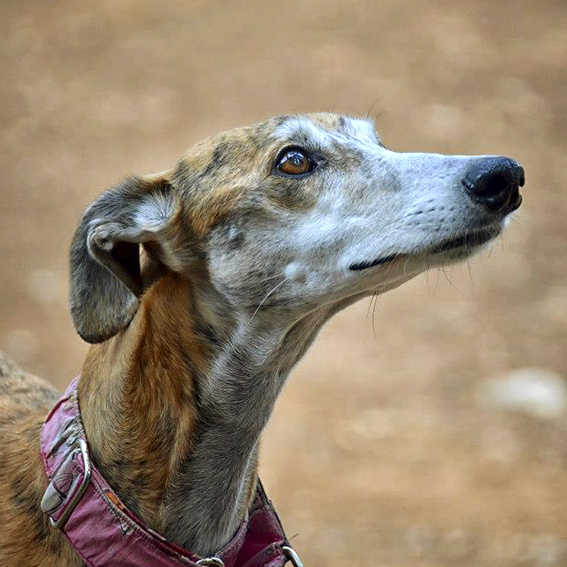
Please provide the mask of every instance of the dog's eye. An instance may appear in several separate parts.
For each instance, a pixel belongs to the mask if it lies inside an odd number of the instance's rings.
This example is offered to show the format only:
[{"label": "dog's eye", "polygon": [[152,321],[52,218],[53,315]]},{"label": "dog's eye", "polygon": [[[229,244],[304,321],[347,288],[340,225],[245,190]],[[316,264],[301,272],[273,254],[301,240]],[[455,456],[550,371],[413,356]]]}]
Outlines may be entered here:
[{"label": "dog's eye", "polygon": [[293,149],[284,150],[278,157],[276,161],[276,168],[278,171],[288,175],[300,175],[308,173],[313,170],[315,164],[306,152],[300,148],[291,148]]}]

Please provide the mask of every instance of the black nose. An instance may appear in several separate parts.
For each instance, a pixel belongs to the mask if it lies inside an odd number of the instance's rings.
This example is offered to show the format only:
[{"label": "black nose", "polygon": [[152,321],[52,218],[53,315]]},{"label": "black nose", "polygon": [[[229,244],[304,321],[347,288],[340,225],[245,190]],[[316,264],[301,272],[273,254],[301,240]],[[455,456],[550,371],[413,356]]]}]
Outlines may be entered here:
[{"label": "black nose", "polygon": [[515,161],[506,157],[491,157],[480,159],[470,167],[462,181],[470,196],[489,210],[506,214],[518,208],[521,202],[521,197],[519,193],[519,187],[524,185],[525,179],[523,168]]}]

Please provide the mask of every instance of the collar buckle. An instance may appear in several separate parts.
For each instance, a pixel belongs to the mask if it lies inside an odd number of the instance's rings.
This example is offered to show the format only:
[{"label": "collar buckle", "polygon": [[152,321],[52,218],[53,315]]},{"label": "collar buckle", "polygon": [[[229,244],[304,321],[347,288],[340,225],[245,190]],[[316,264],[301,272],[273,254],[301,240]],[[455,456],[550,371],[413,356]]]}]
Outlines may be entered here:
[{"label": "collar buckle", "polygon": [[[49,517],[51,525],[58,529],[62,529],[84,494],[91,480],[92,466],[86,440],[77,436],[72,442],[69,449],[51,476],[49,484],[44,494],[41,504],[42,509]],[[79,467],[76,463],[79,453],[83,462],[83,470],[79,471]]]}]

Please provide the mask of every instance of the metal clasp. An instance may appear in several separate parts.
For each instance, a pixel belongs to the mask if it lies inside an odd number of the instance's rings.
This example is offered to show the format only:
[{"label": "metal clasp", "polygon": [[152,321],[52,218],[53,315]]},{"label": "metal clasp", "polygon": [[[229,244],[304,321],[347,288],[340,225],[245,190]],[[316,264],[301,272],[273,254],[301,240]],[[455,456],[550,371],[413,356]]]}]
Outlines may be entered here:
[{"label": "metal clasp", "polygon": [[63,512],[57,520],[50,516],[50,522],[52,526],[58,529],[62,529],[73,511],[76,507],[90,483],[92,468],[86,440],[79,438],[74,440],[67,455],[64,457],[54,472],[51,476],[51,483],[55,479],[57,474],[62,466],[66,463],[68,459],[72,457],[73,453],[78,447],[82,455],[84,468],[82,481],[74,493],[70,501],[65,503]]},{"label": "metal clasp", "polygon": [[303,563],[294,549],[288,546],[282,546],[282,549],[287,557],[294,567],[304,567]]},{"label": "metal clasp", "polygon": [[208,567],[225,567],[224,563],[220,558],[216,557],[210,557],[208,558],[204,558],[196,562],[197,565],[200,565]]}]

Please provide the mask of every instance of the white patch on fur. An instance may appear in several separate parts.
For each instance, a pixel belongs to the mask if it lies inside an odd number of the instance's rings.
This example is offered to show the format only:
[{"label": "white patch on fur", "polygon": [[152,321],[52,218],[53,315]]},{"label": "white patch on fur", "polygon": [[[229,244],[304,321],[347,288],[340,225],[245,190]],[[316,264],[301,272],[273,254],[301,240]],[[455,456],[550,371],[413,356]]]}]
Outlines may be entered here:
[{"label": "white patch on fur", "polygon": [[310,143],[322,149],[329,148],[334,138],[331,133],[315,125],[312,121],[305,117],[301,118],[291,118],[275,129],[274,134],[276,138],[283,139],[290,141],[297,138],[299,142],[303,138],[307,139]]},{"label": "white patch on fur", "polygon": [[298,262],[292,262],[286,266],[284,270],[284,275],[287,281],[294,281],[302,283],[306,280],[306,275],[304,267]]},{"label": "white patch on fur", "polygon": [[151,232],[157,232],[165,227],[173,215],[175,210],[175,200],[170,194],[160,193],[156,193],[147,197],[145,201],[139,206],[135,219],[135,224],[139,226],[141,230]]},{"label": "white patch on fur", "polygon": [[354,119],[350,118],[346,120],[348,133],[360,141],[366,140],[377,145],[378,141],[378,137],[375,130],[374,125],[371,121],[362,119]]}]

